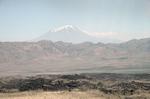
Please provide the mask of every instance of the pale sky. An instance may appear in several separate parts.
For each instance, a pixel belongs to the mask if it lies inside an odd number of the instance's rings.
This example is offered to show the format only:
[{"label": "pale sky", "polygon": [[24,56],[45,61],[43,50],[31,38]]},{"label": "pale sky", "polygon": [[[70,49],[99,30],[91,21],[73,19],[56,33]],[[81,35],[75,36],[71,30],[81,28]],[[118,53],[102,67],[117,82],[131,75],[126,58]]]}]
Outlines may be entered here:
[{"label": "pale sky", "polygon": [[114,39],[124,40],[128,40],[137,38],[141,38],[150,37],[150,0],[0,0],[0,41],[18,41],[31,40],[39,36],[48,31],[52,28],[55,28],[68,24],[74,25],[81,28],[82,29],[88,31],[94,36],[99,36],[99,37],[103,36],[110,37]]}]

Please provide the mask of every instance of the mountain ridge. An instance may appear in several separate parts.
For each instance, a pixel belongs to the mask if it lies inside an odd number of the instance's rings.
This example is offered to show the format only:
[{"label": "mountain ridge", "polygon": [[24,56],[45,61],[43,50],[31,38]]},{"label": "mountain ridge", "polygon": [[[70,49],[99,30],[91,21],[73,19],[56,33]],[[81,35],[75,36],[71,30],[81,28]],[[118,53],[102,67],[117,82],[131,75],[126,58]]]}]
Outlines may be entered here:
[{"label": "mountain ridge", "polygon": [[39,37],[34,40],[35,41],[46,40],[59,41],[68,42],[77,43],[86,42],[88,41],[96,43],[99,42],[105,42],[103,43],[107,42],[105,43],[112,42],[120,42],[119,40],[105,37],[101,36],[103,37],[97,37],[90,35],[91,33],[81,29],[79,27],[71,25],[67,25],[60,27],[49,30],[48,32],[43,34]]},{"label": "mountain ridge", "polygon": [[150,68],[149,63],[150,65],[150,38],[145,38],[147,39],[134,40],[130,40],[130,41],[118,44],[111,44],[97,43],[85,42],[76,44],[63,42],[61,41],[57,42],[49,41],[45,40],[36,42],[0,42],[0,57],[0,69],[1,73],[0,74],[18,74],[23,73],[21,74],[36,73],[48,73],[61,72],[59,73],[66,72],[84,72],[93,72],[91,71],[96,72],[94,71],[101,72],[112,72],[118,70],[128,70],[127,72],[132,70],[135,69],[141,70],[145,69],[147,70],[144,70],[149,72]]}]

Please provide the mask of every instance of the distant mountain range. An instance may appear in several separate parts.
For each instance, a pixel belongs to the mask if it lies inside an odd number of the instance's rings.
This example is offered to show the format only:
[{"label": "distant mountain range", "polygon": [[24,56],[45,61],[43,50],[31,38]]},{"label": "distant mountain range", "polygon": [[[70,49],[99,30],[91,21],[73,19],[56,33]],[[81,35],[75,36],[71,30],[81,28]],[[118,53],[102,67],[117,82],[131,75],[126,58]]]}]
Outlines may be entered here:
[{"label": "distant mountain range", "polygon": [[44,40],[36,42],[0,42],[0,75],[26,74],[48,73],[70,73],[91,72],[129,72],[133,73],[136,72],[145,72],[149,73],[150,71],[150,38],[144,38],[146,39],[134,40],[130,40],[130,41],[118,44],[111,44],[97,43],[85,42],[76,44],[59,41],[58,42],[54,42],[46,40]]},{"label": "distant mountain range", "polygon": [[108,38],[109,37],[97,37],[89,35],[90,34],[86,31],[79,28],[75,26],[70,25],[66,25],[55,29],[52,29],[48,32],[35,39],[34,41],[47,40],[51,40],[56,42],[57,41],[69,42],[76,43],[80,43],[89,41],[90,42],[102,42],[106,43],[113,42],[120,42],[120,40]]}]

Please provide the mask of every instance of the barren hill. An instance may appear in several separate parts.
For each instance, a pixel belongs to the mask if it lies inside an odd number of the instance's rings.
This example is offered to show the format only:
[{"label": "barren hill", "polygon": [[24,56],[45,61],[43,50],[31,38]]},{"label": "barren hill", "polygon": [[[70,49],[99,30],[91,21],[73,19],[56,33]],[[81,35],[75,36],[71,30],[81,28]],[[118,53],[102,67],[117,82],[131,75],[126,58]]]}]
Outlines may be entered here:
[{"label": "barren hill", "polygon": [[111,44],[95,43],[87,42],[75,44],[58,41],[59,42],[54,42],[45,40],[36,42],[0,42],[0,73],[1,75],[6,74],[8,75],[13,74],[26,74],[47,73],[63,73],[84,72],[119,72],[130,72],[134,71],[135,72],[149,72],[150,70],[150,38],[145,38],[147,39],[133,40],[118,44]]}]

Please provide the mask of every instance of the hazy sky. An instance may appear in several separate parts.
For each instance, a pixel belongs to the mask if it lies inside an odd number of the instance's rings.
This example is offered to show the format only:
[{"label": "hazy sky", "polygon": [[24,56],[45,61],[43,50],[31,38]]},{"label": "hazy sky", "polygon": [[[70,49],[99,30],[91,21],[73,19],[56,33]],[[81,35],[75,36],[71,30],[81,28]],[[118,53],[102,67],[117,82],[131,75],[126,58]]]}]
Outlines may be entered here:
[{"label": "hazy sky", "polygon": [[137,38],[150,37],[150,0],[0,0],[0,41],[9,41],[14,40],[12,41],[25,40],[30,40],[39,36],[48,31],[52,28],[62,26],[68,24],[74,25],[80,27],[80,28],[90,32],[92,35],[99,36],[107,36],[115,39],[126,40],[134,38]]}]

